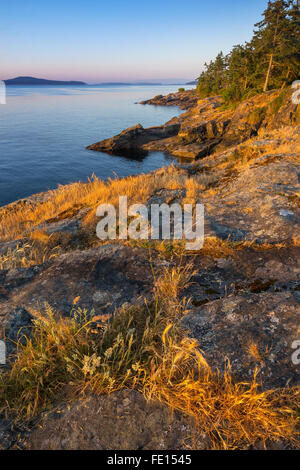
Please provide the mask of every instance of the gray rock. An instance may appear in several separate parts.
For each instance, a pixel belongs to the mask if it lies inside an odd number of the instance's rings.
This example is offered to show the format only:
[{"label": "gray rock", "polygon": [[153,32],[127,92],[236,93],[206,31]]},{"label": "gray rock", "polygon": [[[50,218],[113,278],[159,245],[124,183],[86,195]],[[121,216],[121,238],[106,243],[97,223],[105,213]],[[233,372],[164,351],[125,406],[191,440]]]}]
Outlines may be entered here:
[{"label": "gray rock", "polygon": [[[147,401],[139,392],[123,390],[106,396],[97,397],[89,396],[70,405],[62,405],[56,410],[42,417],[30,434],[22,441],[22,445],[29,450],[111,450],[116,450],[185,449],[190,443],[192,434],[196,435],[195,427],[191,419],[176,412],[171,413],[169,409],[163,405]],[[198,448],[205,448],[205,439],[199,439]]]},{"label": "gray rock", "polygon": [[[199,341],[199,346],[204,353],[207,360],[214,370],[225,370],[226,361],[230,361],[234,376],[240,380],[251,380],[256,367],[259,371],[258,378],[264,388],[283,387],[289,385],[295,385],[300,383],[299,366],[294,365],[292,361],[292,343],[299,338],[300,304],[298,299],[291,293],[269,293],[265,292],[260,294],[245,294],[216,300],[196,309],[193,313],[184,318],[182,325],[186,328],[190,335]],[[255,353],[257,347],[258,354]]]}]

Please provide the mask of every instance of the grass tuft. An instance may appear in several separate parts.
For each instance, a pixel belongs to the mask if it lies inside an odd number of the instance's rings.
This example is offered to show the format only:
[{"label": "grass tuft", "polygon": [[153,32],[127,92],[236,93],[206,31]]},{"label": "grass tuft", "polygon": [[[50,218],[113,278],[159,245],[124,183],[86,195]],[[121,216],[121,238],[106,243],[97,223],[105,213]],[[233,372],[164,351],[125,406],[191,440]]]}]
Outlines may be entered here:
[{"label": "grass tuft", "polygon": [[28,268],[36,265],[40,265],[60,255],[61,250],[58,246],[51,248],[51,246],[33,240],[29,242],[18,242],[15,248],[10,248],[4,253],[0,255],[0,270],[6,270],[20,268]]}]

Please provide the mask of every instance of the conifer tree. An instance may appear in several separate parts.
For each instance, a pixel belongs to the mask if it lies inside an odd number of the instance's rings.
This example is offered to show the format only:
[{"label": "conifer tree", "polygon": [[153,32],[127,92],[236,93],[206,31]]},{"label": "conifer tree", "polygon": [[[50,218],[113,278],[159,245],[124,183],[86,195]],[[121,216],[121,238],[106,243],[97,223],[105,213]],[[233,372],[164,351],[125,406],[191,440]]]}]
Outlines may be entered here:
[{"label": "conifer tree", "polygon": [[254,26],[258,28],[254,33],[253,41],[258,58],[258,70],[265,74],[263,91],[267,91],[272,77],[273,68],[279,71],[278,76],[286,61],[292,42],[290,37],[291,31],[291,21],[289,15],[289,11],[291,7],[291,2],[284,0],[278,0],[273,2],[269,1],[267,9],[263,13],[263,20]]},{"label": "conifer tree", "polygon": [[252,40],[244,45],[236,45],[228,55],[224,56],[222,52],[218,54],[215,60],[205,65],[205,69],[200,76],[197,89],[201,96],[206,96],[222,94],[226,102],[237,102],[246,97],[273,88],[282,88],[290,84],[295,80],[300,78],[300,12],[298,0],[269,0],[267,7],[263,14],[263,20],[256,24]]}]

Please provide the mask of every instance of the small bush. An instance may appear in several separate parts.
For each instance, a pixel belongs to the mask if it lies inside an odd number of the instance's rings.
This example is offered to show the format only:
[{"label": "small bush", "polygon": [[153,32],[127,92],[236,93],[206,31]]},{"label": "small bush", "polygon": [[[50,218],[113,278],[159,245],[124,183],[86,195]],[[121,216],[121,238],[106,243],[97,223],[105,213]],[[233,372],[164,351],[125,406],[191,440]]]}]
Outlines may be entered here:
[{"label": "small bush", "polygon": [[280,92],[280,93],[269,105],[269,110],[272,115],[276,115],[284,104],[288,102],[288,99],[290,91],[287,87]]},{"label": "small bush", "polygon": [[249,116],[248,119],[249,124],[250,124],[255,127],[259,127],[266,117],[267,111],[267,107],[265,106],[263,107],[258,107],[254,108],[254,109]]}]

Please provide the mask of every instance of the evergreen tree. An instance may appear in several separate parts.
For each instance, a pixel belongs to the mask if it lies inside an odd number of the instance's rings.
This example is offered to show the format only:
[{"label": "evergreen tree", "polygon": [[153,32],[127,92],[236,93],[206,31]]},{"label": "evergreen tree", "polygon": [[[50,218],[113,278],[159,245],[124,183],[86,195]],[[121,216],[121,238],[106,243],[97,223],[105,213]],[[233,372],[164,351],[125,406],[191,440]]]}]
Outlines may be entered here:
[{"label": "evergreen tree", "polygon": [[197,89],[201,96],[207,96],[222,94],[227,102],[238,102],[243,98],[273,88],[282,88],[288,85],[300,77],[300,12],[297,0],[269,0],[267,7],[263,14],[263,19],[255,25],[255,29],[253,37],[249,43],[235,46],[227,57],[221,51],[215,60],[205,65],[205,69],[200,76]]},{"label": "evergreen tree", "polygon": [[250,44],[245,44],[245,46],[239,45],[234,47],[228,58],[228,64],[227,79],[228,85],[224,93],[227,100],[232,101],[239,101],[247,91],[254,71],[253,52]]},{"label": "evergreen tree", "polygon": [[289,19],[289,28],[285,42],[285,49],[282,55],[282,64],[284,69],[286,73],[284,77],[284,81],[282,86],[289,84],[300,77],[300,8],[299,1],[294,2],[290,2],[291,4],[290,9],[288,13]]},{"label": "evergreen tree", "polygon": [[212,94],[218,94],[224,87],[226,79],[227,69],[227,60],[221,51],[217,56],[215,60],[210,62],[209,64],[205,64],[205,71],[201,75],[199,81],[198,92],[202,95],[208,96]]},{"label": "evergreen tree", "polygon": [[[269,1],[267,9],[263,13],[263,20],[255,25],[258,29],[254,32],[253,43],[257,54],[258,76],[261,74],[265,76],[263,88],[263,91],[267,91],[272,78],[273,69],[275,77],[280,79],[280,75],[285,67],[290,52],[294,45],[291,36],[293,26],[289,14],[293,2],[282,0],[277,0],[273,2]],[[272,81],[276,83],[277,80]]]}]

